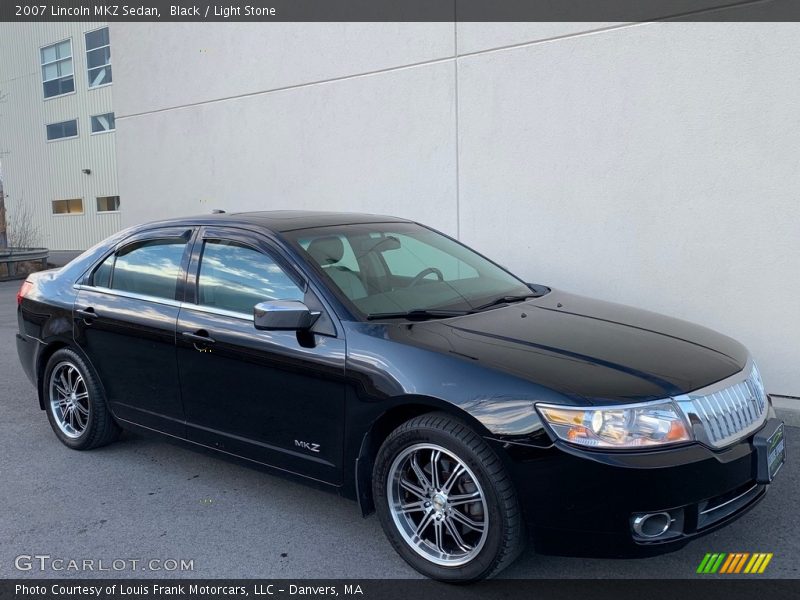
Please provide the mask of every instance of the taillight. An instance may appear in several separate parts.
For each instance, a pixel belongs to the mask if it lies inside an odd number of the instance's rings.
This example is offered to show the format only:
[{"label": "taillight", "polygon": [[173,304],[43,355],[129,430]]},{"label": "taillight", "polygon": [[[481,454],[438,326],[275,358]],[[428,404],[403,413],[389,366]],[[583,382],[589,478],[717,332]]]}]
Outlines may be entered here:
[{"label": "taillight", "polygon": [[34,285],[31,281],[25,280],[21,286],[17,294],[17,304],[20,305],[22,301],[22,299],[26,297],[29,292],[33,289]]}]

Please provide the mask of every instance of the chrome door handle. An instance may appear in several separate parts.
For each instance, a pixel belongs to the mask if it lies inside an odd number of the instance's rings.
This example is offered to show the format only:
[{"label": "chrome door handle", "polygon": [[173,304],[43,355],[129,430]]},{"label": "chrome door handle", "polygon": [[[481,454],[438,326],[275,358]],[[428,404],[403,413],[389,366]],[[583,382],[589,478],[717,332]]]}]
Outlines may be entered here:
[{"label": "chrome door handle", "polygon": [[207,335],[200,334],[198,333],[185,331],[181,333],[182,337],[187,340],[197,344],[204,344],[208,345],[212,344],[216,341],[206,334]]}]

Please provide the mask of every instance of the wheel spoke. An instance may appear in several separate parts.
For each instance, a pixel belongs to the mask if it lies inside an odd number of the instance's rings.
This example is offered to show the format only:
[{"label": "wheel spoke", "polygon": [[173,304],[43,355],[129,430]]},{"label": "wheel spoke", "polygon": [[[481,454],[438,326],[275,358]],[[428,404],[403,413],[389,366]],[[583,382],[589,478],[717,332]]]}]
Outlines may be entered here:
[{"label": "wheel spoke", "polygon": [[54,382],[54,386],[57,392],[65,397],[70,395],[70,392],[57,382]]},{"label": "wheel spoke", "polygon": [[454,540],[460,549],[465,552],[468,552],[473,548],[465,543],[461,535],[458,531],[456,526],[452,522],[451,516],[446,516],[444,522],[446,527],[450,535]]},{"label": "wheel spoke", "polygon": [[406,514],[415,512],[426,511],[425,501],[421,500],[419,501],[401,505],[399,509],[400,513]]},{"label": "wheel spoke", "polygon": [[456,521],[478,532],[483,532],[484,528],[484,524],[479,522],[475,521],[469,517],[457,510],[453,509],[451,513],[452,518]]},{"label": "wheel spoke", "polygon": [[430,465],[431,471],[431,485],[434,490],[439,490],[440,488],[439,480],[438,469],[439,460],[441,455],[440,451],[436,450],[431,453]]},{"label": "wheel spoke", "polygon": [[444,493],[449,494],[450,490],[461,475],[466,472],[465,466],[459,464],[453,471],[450,475],[447,480],[444,484],[442,490]]},{"label": "wheel spoke", "polygon": [[410,461],[410,465],[415,474],[417,478],[419,483],[422,487],[426,491],[431,488],[431,484],[425,475],[424,472],[419,465],[417,461],[417,453],[414,453],[411,457]]},{"label": "wheel spoke", "polygon": [[74,410],[73,412],[75,420],[77,426],[76,431],[80,430],[82,432],[85,427],[85,421],[82,414],[79,410]]},{"label": "wheel spoke", "polygon": [[454,495],[448,496],[448,504],[452,507],[475,502],[479,502],[481,498],[480,492],[476,490],[475,492],[470,493],[466,494]]},{"label": "wheel spoke", "polygon": [[423,500],[428,498],[425,491],[414,484],[405,479],[400,479],[399,483],[402,488],[418,497]]},{"label": "wheel spoke", "polygon": [[434,519],[434,525],[435,545],[436,549],[440,552],[444,553],[443,544],[443,525],[441,519]]},{"label": "wheel spoke", "polygon": [[83,400],[88,399],[88,392],[84,392],[86,391],[79,393],[76,394],[76,400]]},{"label": "wheel spoke", "polygon": [[72,389],[71,384],[68,379],[66,371],[62,370],[59,374],[59,379],[60,377],[62,387],[66,390],[67,395],[69,395]]},{"label": "wheel spoke", "polygon": [[421,538],[421,535],[430,524],[433,520],[434,515],[434,511],[429,511],[422,519],[416,529],[415,534],[417,538]]},{"label": "wheel spoke", "polygon": [[88,416],[89,412],[89,411],[88,407],[86,407],[79,403],[75,403],[74,405],[77,410],[77,413],[81,415],[82,416]]},{"label": "wheel spoke", "polygon": [[80,375],[77,370],[70,368],[68,372],[68,378],[71,383],[71,392],[73,393],[77,391],[77,388],[80,382]]}]

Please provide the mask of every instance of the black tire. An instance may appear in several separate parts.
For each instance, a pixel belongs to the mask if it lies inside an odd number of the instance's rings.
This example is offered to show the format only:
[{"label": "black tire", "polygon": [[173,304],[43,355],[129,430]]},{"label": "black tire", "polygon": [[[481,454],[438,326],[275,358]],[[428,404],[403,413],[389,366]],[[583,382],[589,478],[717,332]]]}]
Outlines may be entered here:
[{"label": "black tire", "polygon": [[[417,571],[433,579],[455,583],[466,583],[494,576],[515,560],[525,546],[523,521],[514,487],[501,460],[487,443],[464,422],[443,413],[430,413],[409,420],[390,434],[380,448],[374,465],[372,487],[376,509],[385,533],[396,551]],[[438,455],[450,461],[450,472],[456,471],[459,462],[470,471],[463,475],[468,486],[474,476],[479,486],[470,487],[486,501],[478,506],[479,518],[484,518],[485,533],[472,532],[475,537],[482,536],[482,541],[464,545],[475,554],[470,558],[468,553],[460,559],[468,561],[458,565],[440,564],[422,554],[430,551],[418,544],[415,550],[399,522],[408,524],[403,511],[393,510],[393,501],[404,507],[402,495],[409,491],[398,482],[413,474],[406,469],[404,476],[399,465],[406,464],[410,468],[412,458],[424,457],[427,450],[432,458],[437,446],[447,451]],[[420,525],[427,512],[435,511],[439,519],[447,520],[446,513],[456,510],[440,500],[454,494],[449,490],[429,508],[416,508],[418,522],[410,524],[411,529]],[[457,538],[449,532],[434,540],[434,551],[442,549],[448,541],[453,548]],[[415,505],[419,494],[408,496]],[[429,469],[424,475],[433,481]],[[444,479],[449,477],[445,472],[438,480]],[[461,533],[471,533],[462,526]],[[439,525],[441,532],[448,529]],[[432,535],[427,525],[427,536]],[[417,484],[423,479],[416,477]],[[455,521],[443,525],[451,526]]]},{"label": "black tire", "polygon": [[[45,408],[51,427],[61,442],[70,448],[77,450],[88,450],[109,444],[117,439],[121,430],[114,420],[108,408],[102,386],[95,372],[80,355],[70,348],[62,348],[53,353],[47,364],[41,384]],[[54,389],[54,379],[58,381],[63,390],[62,374],[66,374],[70,382],[79,380],[74,373],[79,374],[82,384],[77,384],[81,397],[85,389],[86,398],[81,400],[80,413],[73,415],[73,421],[76,425],[70,425],[69,419],[62,419],[63,413],[58,401],[63,394]],[[77,427],[81,422],[84,427]]]}]

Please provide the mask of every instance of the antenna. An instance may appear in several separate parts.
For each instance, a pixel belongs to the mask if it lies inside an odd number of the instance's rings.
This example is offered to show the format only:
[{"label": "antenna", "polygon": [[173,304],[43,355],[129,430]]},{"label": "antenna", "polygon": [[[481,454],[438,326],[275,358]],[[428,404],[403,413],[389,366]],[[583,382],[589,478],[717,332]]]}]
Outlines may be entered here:
[{"label": "antenna", "polygon": [[225,214],[226,212],[225,210],[221,209],[212,209],[211,213],[214,214]]}]

